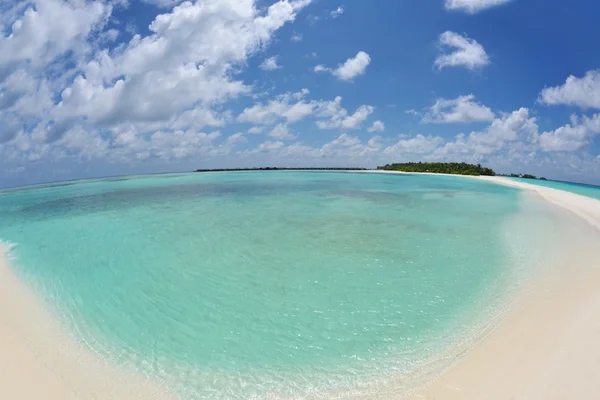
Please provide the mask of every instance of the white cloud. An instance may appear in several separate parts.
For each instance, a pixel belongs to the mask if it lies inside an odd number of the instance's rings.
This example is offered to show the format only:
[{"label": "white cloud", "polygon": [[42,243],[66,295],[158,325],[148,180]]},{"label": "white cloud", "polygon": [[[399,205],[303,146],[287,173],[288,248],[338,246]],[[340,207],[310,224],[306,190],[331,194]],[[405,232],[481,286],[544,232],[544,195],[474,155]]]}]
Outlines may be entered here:
[{"label": "white cloud", "polygon": [[304,100],[305,96],[309,94],[308,89],[302,89],[301,91],[294,93],[289,92],[278,96],[274,99],[265,104],[256,104],[251,107],[245,109],[237,118],[238,122],[246,123],[263,124],[267,125],[272,124],[283,118],[288,122],[297,122],[311,115],[317,106],[316,102],[308,102]]},{"label": "white cloud", "polygon": [[[344,132],[358,131],[384,132],[385,123],[371,120],[375,107],[345,97],[344,108],[341,97],[310,98],[307,88],[260,101],[269,88],[261,81],[246,81],[245,69],[265,53],[280,28],[293,21],[310,0],[279,0],[264,8],[259,0],[146,1],[174,9],[161,11],[139,35],[127,29],[131,21],[114,22],[113,9],[123,1],[35,0],[0,6],[0,157],[0,171],[22,171],[32,166],[48,165],[67,158],[83,162],[90,160],[131,165],[139,161],[158,164],[223,156],[231,153],[246,154],[247,135],[263,133],[270,139],[254,149],[261,163],[268,153],[286,161],[290,159],[360,165],[392,155],[412,154],[421,159],[519,160],[525,162],[569,162],[582,171],[595,157],[587,152],[600,131],[599,115],[573,117],[571,123],[539,133],[536,121],[527,109],[496,115],[470,95],[452,99],[439,99],[427,112],[410,111],[428,123],[490,121],[490,126],[475,132],[460,134],[446,142],[438,136],[401,137],[395,144],[380,136],[357,137]],[[600,109],[599,69],[578,77],[569,77],[563,85],[542,90],[539,101],[545,104],[560,104]],[[448,31],[440,37],[440,45],[447,49],[436,61],[436,67],[463,66],[474,70],[490,63],[484,48],[474,40]],[[316,72],[328,72],[341,81],[350,81],[365,73],[372,59],[363,51],[339,65],[314,67]],[[338,129],[338,136],[328,142],[323,132],[315,138],[316,145],[304,144],[295,123],[306,120],[320,129]],[[449,8],[472,12],[481,10],[483,2],[453,0]],[[279,67],[276,57],[258,60],[268,71]],[[228,109],[251,99],[255,101],[239,114]],[[291,41],[301,41],[301,35],[294,32]],[[335,16],[325,12],[321,20]],[[249,126],[230,126],[241,122]]]},{"label": "white cloud", "polygon": [[328,68],[322,65],[317,65],[314,69],[315,72],[329,72],[340,80],[343,81],[350,81],[359,76],[365,74],[367,68],[371,62],[370,56],[365,51],[359,51],[356,56],[347,60],[342,64],[340,64],[337,68],[333,69]]},{"label": "white cloud", "polygon": [[340,6],[338,6],[336,10],[331,11],[330,14],[332,18],[336,18],[340,16],[344,13],[344,8]]},{"label": "white cloud", "polygon": [[136,124],[143,130],[164,129],[178,130],[191,128],[194,129],[201,129],[207,126],[218,127],[222,127],[228,124],[232,118],[230,112],[220,113],[200,106],[183,112],[168,121],[159,121],[155,123]]},{"label": "white cloud", "polygon": [[317,100],[307,101],[305,97],[310,93],[306,88],[296,93],[287,92],[264,104],[259,103],[245,109],[237,118],[237,122],[270,125],[279,123],[283,120],[286,124],[297,122],[311,116],[317,119],[317,126],[321,129],[359,129],[362,125],[374,111],[374,107],[367,105],[362,105],[351,115],[341,104],[342,98],[338,96],[333,101]]},{"label": "white cloud", "polygon": [[[88,123],[102,125],[133,121],[144,122],[169,119],[196,104],[208,107],[249,91],[243,83],[232,79],[230,72],[234,65],[243,62],[270,40],[272,34],[287,22],[293,20],[297,11],[306,1],[281,1],[271,6],[264,15],[259,14],[252,1],[240,2],[230,0],[212,0],[202,3],[182,3],[170,13],[159,15],[150,25],[151,35],[144,37],[136,36],[114,56],[109,56],[107,52],[101,52],[85,66],[84,73],[78,76],[72,85],[62,92],[62,100],[54,111],[55,119],[68,121],[86,115]],[[218,37],[219,45],[214,44]]]},{"label": "white cloud", "polygon": [[458,98],[450,100],[444,99],[438,99],[435,103],[423,117],[422,120],[423,123],[458,123],[481,122],[486,122],[494,120],[495,115],[490,108],[474,101],[476,96],[472,95],[459,96]]},{"label": "white cloud", "polygon": [[283,142],[279,141],[274,142],[272,141],[268,141],[261,143],[257,149],[256,148],[256,152],[270,152],[281,149],[285,145]]},{"label": "white cloud", "polygon": [[16,119],[9,117],[0,118],[0,126],[2,127],[0,130],[0,145],[9,141],[13,139],[20,133],[22,129],[19,123]]},{"label": "white cloud", "polygon": [[440,53],[435,61],[435,66],[439,69],[447,67],[452,67],[461,66],[471,70],[482,68],[490,64],[490,60],[483,46],[473,39],[467,37],[451,31],[445,31],[439,38]]},{"label": "white cloud", "polygon": [[541,150],[549,152],[571,152],[578,151],[590,144],[594,136],[600,134],[600,114],[596,114],[590,118],[586,116],[579,118],[574,115],[571,118],[571,124],[560,127],[552,131],[548,131],[541,134],[539,138],[539,143]]},{"label": "white cloud", "polygon": [[506,149],[508,145],[525,142],[533,142],[537,140],[538,132],[538,126],[535,118],[529,117],[529,110],[525,107],[508,114],[506,114],[499,118],[494,119],[490,126],[484,131],[471,132],[468,136],[461,134],[457,135],[456,140],[445,144],[444,148],[440,149],[440,153],[447,154],[474,154],[480,156],[484,156],[499,152]]},{"label": "white cloud", "polygon": [[251,128],[246,131],[250,134],[259,134],[264,132],[265,128],[262,126],[255,126]]},{"label": "white cloud", "polygon": [[389,156],[397,156],[415,154],[423,154],[432,152],[444,143],[443,137],[435,136],[425,136],[421,134],[417,134],[415,137],[408,139],[401,139],[394,144],[385,148],[383,153]]},{"label": "white cloud", "polygon": [[[1,20],[4,30],[0,35],[0,120],[2,127],[0,159],[4,162],[18,159],[22,162],[82,155],[120,162],[149,159],[179,159],[196,154],[224,154],[232,144],[244,142],[243,134],[233,135],[219,144],[219,134],[200,132],[204,126],[222,127],[232,120],[231,114],[222,104],[228,100],[251,92],[252,88],[238,78],[250,58],[267,47],[278,29],[295,19],[299,11],[309,4],[311,0],[280,0],[265,9],[257,7],[255,0],[207,0],[200,2],[184,2],[155,18],[148,26],[148,35],[137,35],[115,47],[111,42],[120,39],[115,29],[106,27],[112,11],[111,3],[70,0],[35,0],[23,7],[3,8]],[[303,104],[296,104],[286,114],[290,121],[301,117]],[[179,2],[161,1],[161,5],[171,5]]]},{"label": "white cloud", "polygon": [[383,132],[385,129],[385,125],[382,121],[378,120],[374,122],[373,122],[372,126],[368,129],[368,132],[372,133],[375,132]]},{"label": "white cloud", "polygon": [[179,160],[199,155],[210,155],[215,152],[223,154],[226,148],[230,150],[237,144],[246,139],[237,134],[225,140],[222,144],[217,146],[215,142],[221,135],[219,131],[208,133],[198,132],[193,130],[168,132],[156,132],[146,139],[134,129],[127,129],[116,132],[110,141],[95,134],[91,135],[80,127],[76,127],[67,131],[61,138],[56,141],[51,154],[52,158],[63,158],[72,153],[77,157],[86,159],[105,158],[112,162],[130,163],[134,161],[142,161],[150,159],[159,159],[164,161]]},{"label": "white cloud", "polygon": [[466,12],[470,14],[474,14],[489,8],[505,4],[512,0],[446,0],[445,5],[446,9],[451,10],[457,10]]},{"label": "white cloud", "polygon": [[284,161],[287,165],[298,162],[303,163],[310,161],[314,167],[314,162],[318,161],[320,165],[331,165],[331,163],[342,165],[350,165],[347,163],[355,163],[360,166],[365,161],[377,156],[382,148],[381,141],[381,137],[375,136],[369,139],[366,143],[362,141],[357,137],[343,133],[334,139],[320,146],[313,147],[297,142],[287,145],[280,141],[277,142],[267,141],[253,149],[241,153],[244,154],[269,154],[275,162],[280,162]]},{"label": "white cloud", "polygon": [[294,32],[290,39],[292,42],[296,42],[297,43],[302,41],[303,40],[303,36],[302,35],[295,32]]},{"label": "white cloud", "polygon": [[408,109],[410,110],[405,110],[405,114],[419,117],[422,116],[422,113],[414,109]]},{"label": "white cloud", "polygon": [[207,155],[214,156],[221,156],[229,154],[237,147],[241,144],[248,143],[246,138],[241,131],[230,136],[223,142],[209,151]]},{"label": "white cloud", "polygon": [[346,109],[341,106],[342,97],[337,96],[333,102],[321,102],[318,106],[316,113],[318,117],[329,118],[326,120],[318,121],[317,126],[321,129],[359,129],[362,125],[374,111],[374,107],[367,105],[360,106],[353,114],[349,114]]},{"label": "white cloud", "polygon": [[357,145],[361,143],[360,139],[358,137],[354,137],[344,133],[329,143],[328,143],[324,146],[325,148],[330,147],[351,147]]},{"label": "white cloud", "polygon": [[296,138],[297,136],[290,131],[289,127],[285,124],[278,124],[270,131],[268,135],[276,139],[283,140],[291,140]]},{"label": "white cloud", "polygon": [[244,154],[263,153],[269,156],[260,160],[277,160],[272,163],[299,163],[303,165],[349,165],[357,162],[361,165],[368,161],[380,165],[391,161],[414,160],[451,161],[481,163],[507,172],[518,171],[532,172],[540,175],[544,171],[553,170],[554,177],[566,176],[567,171],[573,177],[589,176],[590,171],[600,171],[600,158],[575,152],[587,144],[600,130],[600,113],[591,118],[581,117],[573,117],[571,124],[548,133],[539,134],[535,118],[531,117],[528,109],[522,108],[510,113],[504,114],[494,119],[486,129],[465,134],[459,134],[452,140],[446,140],[440,136],[418,134],[414,136],[402,135],[396,142],[385,145],[387,141],[378,136],[372,137],[366,142],[355,136],[342,134],[321,146],[309,146],[299,141],[285,146],[284,141],[268,142]]},{"label": "white cloud", "polygon": [[11,28],[7,36],[0,34],[0,83],[9,71],[17,69],[19,63],[28,60],[27,67],[37,70],[42,69],[60,56],[70,52],[81,55],[89,49],[86,40],[90,34],[103,25],[107,20],[112,10],[111,6],[100,2],[67,1],[55,0],[37,1],[28,6],[24,13],[15,20],[10,22]]},{"label": "white cloud", "polygon": [[584,108],[589,108],[600,109],[600,70],[592,70],[587,72],[583,78],[578,78],[574,76],[569,76],[563,85],[555,87],[546,88],[541,91],[538,101],[545,104],[552,105],[572,105]]},{"label": "white cloud", "polygon": [[145,3],[156,5],[156,6],[164,8],[171,8],[181,3],[184,0],[141,0]]},{"label": "white cloud", "polygon": [[334,76],[343,81],[348,81],[352,80],[358,76],[363,75],[371,61],[370,56],[366,53],[360,50],[355,57],[349,59],[332,72]]},{"label": "white cloud", "polygon": [[281,67],[277,62],[277,56],[273,56],[266,59],[261,63],[260,68],[265,71],[272,71],[278,69],[282,68]]}]

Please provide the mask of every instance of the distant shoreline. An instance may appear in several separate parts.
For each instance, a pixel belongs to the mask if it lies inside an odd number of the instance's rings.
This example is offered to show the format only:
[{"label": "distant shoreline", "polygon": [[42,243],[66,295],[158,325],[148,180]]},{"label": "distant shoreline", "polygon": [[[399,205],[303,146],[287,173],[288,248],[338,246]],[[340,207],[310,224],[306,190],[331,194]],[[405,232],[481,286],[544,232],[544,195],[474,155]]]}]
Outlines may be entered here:
[{"label": "distant shoreline", "polygon": [[[452,365],[433,381],[418,389],[410,399],[478,400],[482,399],[493,400],[517,399],[540,400],[575,398],[584,400],[600,398],[600,389],[594,384],[600,380],[600,371],[597,367],[600,351],[597,345],[600,326],[597,316],[600,311],[600,271],[597,267],[598,250],[597,245],[600,234],[600,201],[574,193],[501,177],[424,173],[423,175],[461,176],[533,192],[557,208],[557,212],[566,211],[566,217],[573,218],[562,229],[570,231],[565,237],[578,238],[566,243],[562,254],[517,297],[514,306],[497,328],[464,354],[455,360]],[[379,170],[366,173],[401,174],[421,174]]]},{"label": "distant shoreline", "polygon": [[[600,350],[596,344],[600,329],[600,323],[596,317],[600,311],[600,300],[597,240],[600,227],[600,201],[561,190],[539,186],[502,177],[486,177],[430,173],[425,175],[460,176],[515,187],[535,193],[561,209],[570,212],[588,222],[588,227],[576,218],[572,227],[567,223],[563,228],[574,234],[573,243],[565,243],[564,255],[528,288],[504,321],[489,335],[460,357],[434,381],[420,388],[415,399],[434,398],[449,400],[503,400],[508,398],[542,400],[566,398],[596,399],[600,394],[594,383],[600,381],[596,360],[600,359]],[[0,394],[10,398],[80,399],[100,396],[113,399],[161,399],[173,398],[159,383],[98,358],[68,333],[48,312],[32,290],[15,275],[6,256],[8,247],[0,243],[0,336],[6,349],[0,364],[4,378]],[[366,173],[418,175],[422,173],[333,168],[328,170]],[[322,169],[278,169],[307,172]]]},{"label": "distant shoreline", "polygon": [[285,167],[259,167],[255,168],[234,168],[212,169],[198,169],[193,172],[199,173],[212,172],[234,172],[257,171],[368,171],[368,168],[339,167],[324,167],[320,168],[314,167],[303,168]]}]

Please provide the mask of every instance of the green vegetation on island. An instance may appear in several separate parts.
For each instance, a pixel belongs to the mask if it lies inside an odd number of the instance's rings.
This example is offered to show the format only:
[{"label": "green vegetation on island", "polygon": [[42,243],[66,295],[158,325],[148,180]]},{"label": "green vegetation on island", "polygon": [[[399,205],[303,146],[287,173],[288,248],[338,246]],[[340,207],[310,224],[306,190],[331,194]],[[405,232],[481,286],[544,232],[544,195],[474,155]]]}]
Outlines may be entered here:
[{"label": "green vegetation on island", "polygon": [[389,164],[376,168],[379,170],[424,173],[432,173],[479,176],[483,175],[488,176],[495,176],[496,174],[492,169],[483,167],[479,164],[457,163],[425,162],[410,162],[408,163],[399,163]]},{"label": "green vegetation on island", "polygon": [[537,179],[542,180],[547,180],[547,179],[543,177],[539,177],[539,179],[537,176],[529,174],[516,174],[512,173],[508,176],[516,178],[528,179],[532,179],[537,180]]},{"label": "green vegetation on island", "polygon": [[344,167],[300,167],[296,168],[292,167],[257,167],[253,168],[233,168],[211,169],[198,169],[194,172],[229,172],[252,171],[363,171],[367,170],[366,168]]}]

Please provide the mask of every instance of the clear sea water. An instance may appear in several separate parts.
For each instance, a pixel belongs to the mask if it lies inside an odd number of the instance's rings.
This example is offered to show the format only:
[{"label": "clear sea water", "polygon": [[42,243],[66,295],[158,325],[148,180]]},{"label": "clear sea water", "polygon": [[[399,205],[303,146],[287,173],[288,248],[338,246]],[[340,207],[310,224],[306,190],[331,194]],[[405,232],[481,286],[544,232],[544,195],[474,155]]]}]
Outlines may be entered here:
[{"label": "clear sea water", "polygon": [[543,236],[532,233],[553,231],[539,203],[513,188],[457,177],[416,176],[320,172],[240,172],[144,176],[73,182],[0,191],[0,238],[17,245],[12,251],[14,271],[31,286],[77,338],[105,357],[162,379],[184,399],[298,398],[309,394],[326,397],[328,393],[355,393],[424,365],[443,352],[450,354],[494,313],[504,295],[514,288],[549,252],[541,250]]},{"label": "clear sea water", "polygon": [[510,178],[522,182],[562,190],[597,199],[600,199],[600,186],[591,185],[579,183],[565,182],[559,181],[545,180],[537,180],[518,178]]}]

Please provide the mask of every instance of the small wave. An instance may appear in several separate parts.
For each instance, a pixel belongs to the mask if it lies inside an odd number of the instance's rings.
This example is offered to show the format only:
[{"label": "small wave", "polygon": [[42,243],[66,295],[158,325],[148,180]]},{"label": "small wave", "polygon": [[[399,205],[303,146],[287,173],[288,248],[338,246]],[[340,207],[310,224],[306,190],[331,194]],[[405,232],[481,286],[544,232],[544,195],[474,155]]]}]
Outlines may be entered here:
[{"label": "small wave", "polygon": [[13,250],[17,247],[17,243],[1,239],[0,240],[0,250],[4,252],[4,257],[5,257],[10,260],[14,259],[15,257]]}]

